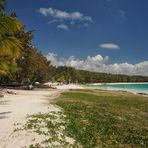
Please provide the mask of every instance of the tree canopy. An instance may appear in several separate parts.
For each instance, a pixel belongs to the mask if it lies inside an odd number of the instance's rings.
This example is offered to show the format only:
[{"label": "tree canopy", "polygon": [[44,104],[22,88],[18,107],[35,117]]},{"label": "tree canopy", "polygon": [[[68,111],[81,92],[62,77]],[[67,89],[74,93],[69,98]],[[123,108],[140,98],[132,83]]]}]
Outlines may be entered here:
[{"label": "tree canopy", "polygon": [[49,80],[50,74],[50,63],[32,44],[33,34],[32,36],[32,31],[25,31],[25,25],[22,24],[17,18],[15,13],[8,15],[4,12],[5,8],[6,2],[5,0],[1,0],[0,3],[0,76],[1,82],[8,82],[15,81],[23,84],[25,82],[32,83],[35,81],[44,82]]},{"label": "tree canopy", "polygon": [[0,75],[6,75],[13,71],[12,68],[12,66],[14,70],[16,68],[16,64],[15,59],[17,59],[20,55],[20,49],[22,48],[20,40],[15,37],[15,33],[16,33],[22,30],[23,26],[23,24],[17,19],[7,15],[4,12],[5,5],[6,1],[5,0],[1,0],[3,1],[0,1]]},{"label": "tree canopy", "polygon": [[79,70],[71,67],[61,66],[63,67],[59,67],[55,68],[52,74],[52,77],[57,81],[63,77],[64,77],[64,82],[65,80],[68,84],[69,82],[76,83],[106,83],[123,82],[148,82],[148,77],[140,76],[132,76],[112,74],[102,73],[96,72],[92,72],[83,70]]}]

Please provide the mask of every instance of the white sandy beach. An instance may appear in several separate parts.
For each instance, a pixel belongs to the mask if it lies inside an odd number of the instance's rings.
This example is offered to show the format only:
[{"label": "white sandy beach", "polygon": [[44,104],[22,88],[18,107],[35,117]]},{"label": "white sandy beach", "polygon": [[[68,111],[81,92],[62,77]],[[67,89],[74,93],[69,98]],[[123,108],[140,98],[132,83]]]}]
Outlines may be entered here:
[{"label": "white sandy beach", "polygon": [[4,98],[0,98],[0,147],[3,148],[18,148],[26,146],[30,146],[29,145],[37,142],[39,143],[45,137],[40,136],[35,133],[29,133],[24,131],[14,132],[14,130],[21,127],[25,123],[27,115],[31,115],[39,112],[46,113],[52,111],[59,111],[59,109],[54,106],[50,104],[48,104],[48,100],[49,100],[53,99],[59,95],[59,91],[55,90],[51,90],[33,91],[28,91],[16,90],[14,91],[18,94],[9,95],[5,95],[5,97]]},{"label": "white sandy beach", "polygon": [[64,90],[73,89],[85,89],[87,87],[82,85],[69,84],[67,85],[57,85],[56,88],[60,90]]},{"label": "white sandy beach", "polygon": [[40,113],[48,113],[53,111],[57,112],[61,110],[60,109],[52,104],[50,104],[50,100],[57,98],[60,94],[62,92],[69,89],[84,89],[88,88],[91,89],[95,89],[92,87],[86,87],[82,85],[68,84],[70,85],[60,85],[56,86],[57,89],[41,89],[31,91],[17,90],[12,90],[17,93],[15,94],[5,94],[4,98],[0,97],[0,148],[18,148],[26,146],[28,146],[31,144],[40,143],[46,138],[42,135],[38,135],[38,134],[34,132],[30,132],[23,130],[19,130],[21,131],[14,132],[14,130],[20,128],[25,124],[27,120],[26,117],[29,115]]},{"label": "white sandy beach", "polygon": [[39,143],[44,140],[45,137],[37,134],[38,133],[33,132],[21,131],[14,132],[14,130],[22,127],[26,122],[26,117],[29,115],[40,113],[48,113],[53,111],[57,112],[61,110],[48,102],[51,100],[57,98],[60,94],[62,90],[71,89],[83,89],[84,87],[76,85],[60,85],[62,86],[57,86],[58,89],[52,90],[48,89],[28,91],[20,90],[12,90],[17,93],[15,94],[5,94],[4,98],[0,98],[0,148],[18,148],[26,146],[28,146],[31,144]]}]

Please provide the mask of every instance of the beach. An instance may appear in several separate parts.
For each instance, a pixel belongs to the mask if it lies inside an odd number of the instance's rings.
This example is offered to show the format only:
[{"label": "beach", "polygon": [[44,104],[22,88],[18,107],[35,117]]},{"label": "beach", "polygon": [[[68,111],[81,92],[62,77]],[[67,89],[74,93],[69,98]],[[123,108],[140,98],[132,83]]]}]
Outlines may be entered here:
[{"label": "beach", "polygon": [[[5,94],[3,98],[1,96],[0,101],[0,146],[6,148],[10,148],[14,147],[17,148],[24,147],[28,147],[31,145],[38,143],[42,143],[47,137],[46,135],[41,135],[37,133],[32,130],[18,130],[21,129],[26,124],[28,116],[36,114],[49,114],[54,112],[54,114],[55,114],[62,111],[60,107],[52,103],[55,99],[59,97],[61,93],[66,92],[70,90],[78,90],[83,92],[83,91],[87,93],[86,88],[88,92],[95,91],[92,87],[89,91],[88,88],[90,87],[86,87],[82,85],[69,84],[71,85],[65,85],[57,86],[57,89],[37,89],[28,91],[20,90],[8,90],[16,93],[12,94]],[[103,93],[107,96],[112,96],[121,95],[130,96],[133,94],[111,91],[106,91],[106,93],[102,91],[96,90],[97,93],[98,91],[98,95]],[[76,140],[69,137],[65,137],[67,138],[67,142],[72,143]],[[44,129],[42,130],[46,130],[48,129]]]},{"label": "beach", "polygon": [[51,104],[49,104],[49,101],[59,96],[60,92],[61,91],[53,90],[41,90],[35,91],[13,90],[17,94],[5,94],[4,98],[0,98],[0,147],[7,148],[13,148],[11,147],[19,148],[24,146],[28,146],[31,144],[42,141],[44,137],[40,136],[35,133],[34,132],[30,133],[23,131],[14,132],[14,130],[19,128],[23,126],[24,125],[26,121],[26,117],[29,115],[35,114],[40,112],[45,113],[47,113],[53,111],[59,111],[59,108],[56,107]]},{"label": "beach", "polygon": [[41,113],[59,112],[61,110],[57,107],[50,103],[51,102],[56,98],[59,97],[60,93],[69,89],[83,89],[84,87],[77,85],[71,84],[73,85],[65,85],[57,86],[57,89],[40,89],[27,91],[23,90],[8,90],[14,94],[4,94],[4,97],[1,97],[0,100],[0,146],[4,148],[13,148],[11,147],[19,148],[24,146],[28,146],[31,144],[40,143],[45,138],[44,136],[40,136],[34,132],[30,132],[19,130],[21,131],[13,132],[17,129],[22,128],[25,124],[27,120],[27,116],[30,115]]},{"label": "beach", "polygon": [[85,89],[87,87],[85,85],[71,84],[66,84],[68,85],[64,84],[65,85],[61,84],[63,85],[56,85],[55,87],[60,90],[64,90],[73,89]]}]

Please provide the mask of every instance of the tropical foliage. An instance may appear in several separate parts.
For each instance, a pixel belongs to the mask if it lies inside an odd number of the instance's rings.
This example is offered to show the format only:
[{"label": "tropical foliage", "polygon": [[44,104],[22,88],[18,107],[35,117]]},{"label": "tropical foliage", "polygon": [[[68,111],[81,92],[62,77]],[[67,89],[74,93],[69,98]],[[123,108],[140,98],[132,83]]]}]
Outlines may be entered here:
[{"label": "tropical foliage", "polygon": [[[23,27],[23,29],[15,34],[15,36],[21,43],[22,48],[19,50],[21,53],[21,54],[17,59],[16,61],[17,65],[17,69],[16,73],[11,73],[11,77],[9,76],[5,76],[1,78],[1,83],[5,84],[10,84],[16,82],[19,84],[31,84],[37,81],[41,83],[48,81],[49,81],[50,77],[51,69],[52,71],[52,66],[50,65],[50,61],[47,60],[45,56],[36,49],[32,44],[33,35],[32,34],[33,31],[30,31],[26,32]],[[17,15],[13,15],[14,18]]]},{"label": "tropical foliage", "polygon": [[[16,33],[22,29],[23,28],[23,24],[18,20],[17,19],[7,15],[4,12],[5,1],[3,0],[1,1],[0,2],[0,75],[5,75],[10,74],[10,72],[14,71],[15,68],[16,70],[16,64],[15,59],[19,57],[20,53],[20,49],[22,48],[20,40],[15,37],[15,33]],[[12,69],[13,66],[13,71]]]},{"label": "tropical foliage", "polygon": [[1,82],[10,83],[13,81],[18,82],[22,84],[25,82],[33,83],[35,81],[44,82],[49,80],[50,72],[50,62],[39,52],[37,50],[32,44],[31,42],[33,38],[32,31],[30,31],[26,32],[25,29],[24,25],[18,20],[15,13],[11,14],[11,16],[5,15],[4,10],[6,2],[5,0],[1,0],[0,3],[0,78]]}]

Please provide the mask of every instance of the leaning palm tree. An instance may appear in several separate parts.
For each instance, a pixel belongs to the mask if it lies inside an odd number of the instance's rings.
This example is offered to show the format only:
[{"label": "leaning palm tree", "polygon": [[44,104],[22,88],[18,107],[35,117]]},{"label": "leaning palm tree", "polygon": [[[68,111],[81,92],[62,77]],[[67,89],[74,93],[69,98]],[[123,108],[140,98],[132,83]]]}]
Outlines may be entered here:
[{"label": "leaning palm tree", "polygon": [[15,33],[16,33],[22,29],[23,27],[22,23],[16,19],[9,16],[3,15],[5,14],[0,14],[0,55],[2,55],[9,54],[13,56],[14,53],[15,57],[19,52],[18,52],[21,46],[21,42],[15,37],[14,38]]},{"label": "leaning palm tree", "polygon": [[[15,18],[9,16],[4,13],[5,3],[6,5],[6,0],[0,0],[0,79],[2,75],[8,75],[16,70],[16,63],[15,61],[18,56],[19,58],[21,46],[21,42],[15,37],[15,34],[23,29],[23,26],[21,22]],[[0,90],[0,96],[4,96],[3,95],[1,95],[2,90],[1,92]]]},{"label": "leaning palm tree", "polygon": [[15,18],[5,15],[3,9],[4,11],[5,0],[0,0],[0,75],[5,74],[7,74],[11,68],[10,64],[9,64],[11,60],[10,60],[11,58],[13,62],[12,62],[13,64],[15,60],[20,54],[21,44],[20,40],[18,40],[15,36],[15,34],[23,29],[23,26],[21,22]]}]

